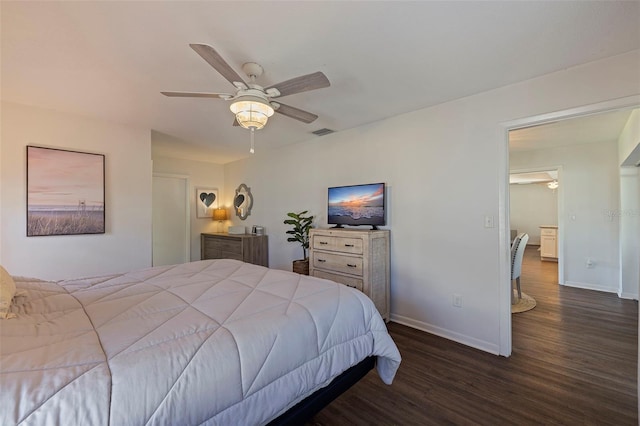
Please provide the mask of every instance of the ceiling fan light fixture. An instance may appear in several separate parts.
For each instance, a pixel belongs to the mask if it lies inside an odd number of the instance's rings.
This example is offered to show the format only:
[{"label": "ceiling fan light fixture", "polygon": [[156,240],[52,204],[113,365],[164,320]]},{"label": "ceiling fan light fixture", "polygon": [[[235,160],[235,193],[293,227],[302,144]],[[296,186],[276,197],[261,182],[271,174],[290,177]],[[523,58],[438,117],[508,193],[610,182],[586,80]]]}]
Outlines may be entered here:
[{"label": "ceiling fan light fixture", "polygon": [[267,103],[263,100],[257,97],[247,97],[245,96],[232,103],[230,106],[230,110],[235,114],[238,124],[247,129],[262,129],[266,124],[268,120],[274,113],[274,109]]}]

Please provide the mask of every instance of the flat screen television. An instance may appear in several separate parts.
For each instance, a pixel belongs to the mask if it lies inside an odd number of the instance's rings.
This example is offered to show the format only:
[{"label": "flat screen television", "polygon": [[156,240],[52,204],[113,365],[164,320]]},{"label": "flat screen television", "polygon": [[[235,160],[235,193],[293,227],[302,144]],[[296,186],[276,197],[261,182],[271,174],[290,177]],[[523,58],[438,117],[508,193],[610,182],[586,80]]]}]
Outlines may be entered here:
[{"label": "flat screen television", "polygon": [[379,226],[385,225],[385,209],[386,205],[385,200],[385,183],[374,183],[368,184],[334,187],[328,188],[328,224],[336,225],[338,228],[344,225],[358,226],[359,225],[368,225],[375,229]]}]

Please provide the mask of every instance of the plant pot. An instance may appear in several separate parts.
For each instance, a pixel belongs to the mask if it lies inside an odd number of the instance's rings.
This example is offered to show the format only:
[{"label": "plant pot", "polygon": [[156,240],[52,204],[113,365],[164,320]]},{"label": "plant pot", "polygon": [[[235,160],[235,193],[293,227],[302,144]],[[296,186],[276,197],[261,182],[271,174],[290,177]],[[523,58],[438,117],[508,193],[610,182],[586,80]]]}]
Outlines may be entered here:
[{"label": "plant pot", "polygon": [[309,259],[305,259],[303,260],[297,260],[293,261],[293,272],[303,275],[309,275]]}]

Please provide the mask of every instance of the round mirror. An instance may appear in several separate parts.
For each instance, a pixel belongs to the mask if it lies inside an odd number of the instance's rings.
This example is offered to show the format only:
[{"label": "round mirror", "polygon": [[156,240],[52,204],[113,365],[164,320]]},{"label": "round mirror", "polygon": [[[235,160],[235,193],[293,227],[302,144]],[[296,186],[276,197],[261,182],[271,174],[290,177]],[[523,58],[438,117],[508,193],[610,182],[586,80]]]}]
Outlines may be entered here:
[{"label": "round mirror", "polygon": [[242,220],[244,220],[250,215],[253,203],[253,198],[249,187],[248,187],[243,183],[236,189],[235,193],[234,202],[234,206],[236,211],[236,215]]}]

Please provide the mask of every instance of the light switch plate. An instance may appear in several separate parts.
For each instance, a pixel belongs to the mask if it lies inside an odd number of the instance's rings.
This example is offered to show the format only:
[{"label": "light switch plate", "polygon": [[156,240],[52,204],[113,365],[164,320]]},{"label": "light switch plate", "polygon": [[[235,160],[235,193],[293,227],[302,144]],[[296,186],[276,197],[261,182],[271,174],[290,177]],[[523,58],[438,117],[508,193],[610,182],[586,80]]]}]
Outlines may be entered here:
[{"label": "light switch plate", "polygon": [[495,227],[494,222],[494,217],[492,216],[485,216],[484,219],[484,227],[487,228],[493,228]]}]

